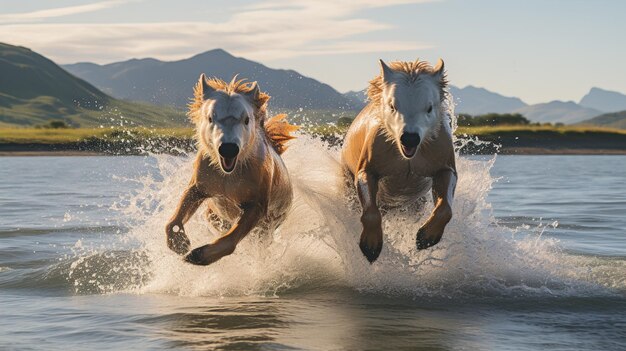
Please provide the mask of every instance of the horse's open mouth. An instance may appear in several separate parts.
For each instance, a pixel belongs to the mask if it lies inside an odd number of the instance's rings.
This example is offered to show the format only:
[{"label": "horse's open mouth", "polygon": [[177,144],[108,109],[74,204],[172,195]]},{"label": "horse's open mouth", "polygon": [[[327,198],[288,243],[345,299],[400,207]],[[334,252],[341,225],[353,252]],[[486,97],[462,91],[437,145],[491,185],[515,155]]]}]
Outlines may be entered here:
[{"label": "horse's open mouth", "polygon": [[401,145],[401,148],[403,156],[407,158],[412,158],[415,154],[417,150],[417,146],[408,147],[408,146]]},{"label": "horse's open mouth", "polygon": [[229,173],[233,171],[235,167],[237,160],[237,156],[236,156],[232,158],[228,158],[221,156],[220,157],[220,164],[224,172]]}]

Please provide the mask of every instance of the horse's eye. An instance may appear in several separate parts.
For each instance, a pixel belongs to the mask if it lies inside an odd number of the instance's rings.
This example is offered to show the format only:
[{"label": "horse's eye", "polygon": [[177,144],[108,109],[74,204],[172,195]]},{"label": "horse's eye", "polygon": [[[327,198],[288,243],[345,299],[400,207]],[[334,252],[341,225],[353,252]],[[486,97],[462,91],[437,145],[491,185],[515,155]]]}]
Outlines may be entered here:
[{"label": "horse's eye", "polygon": [[433,105],[431,104],[429,107],[427,112],[430,113],[431,113],[433,109]]},{"label": "horse's eye", "polygon": [[213,122],[213,119],[211,115],[209,115],[208,118],[208,122],[211,123]]},{"label": "horse's eye", "polygon": [[391,111],[392,112],[396,112],[396,108],[394,104],[392,102],[391,104],[390,102],[389,107]]},{"label": "horse's eye", "polygon": [[244,121],[245,125],[248,125],[250,121],[250,118],[247,116],[246,116]]}]

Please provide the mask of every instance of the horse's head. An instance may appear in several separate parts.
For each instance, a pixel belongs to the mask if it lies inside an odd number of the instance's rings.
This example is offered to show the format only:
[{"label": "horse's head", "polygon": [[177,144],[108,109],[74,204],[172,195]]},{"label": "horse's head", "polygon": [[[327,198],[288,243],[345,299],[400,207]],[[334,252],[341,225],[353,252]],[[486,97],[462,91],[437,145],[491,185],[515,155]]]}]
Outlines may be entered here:
[{"label": "horse's head", "polygon": [[440,126],[441,110],[441,104],[444,99],[446,83],[443,60],[440,60],[434,68],[424,61],[406,62],[392,62],[389,66],[380,59],[381,75],[372,80],[368,93],[374,104],[380,105],[380,111],[381,121],[387,133],[398,146],[402,156],[407,159],[412,158],[424,140],[430,136],[434,130]]},{"label": "horse's head", "polygon": [[246,83],[242,80],[236,80],[236,76],[229,84],[216,78],[208,79],[202,73],[195,89],[195,98],[190,107],[190,115],[196,126],[197,138],[203,151],[211,158],[213,162],[218,163],[222,171],[228,174],[232,172],[236,166],[250,156],[256,143],[258,126],[264,117],[266,101],[270,98],[267,94],[261,92],[256,82]]}]

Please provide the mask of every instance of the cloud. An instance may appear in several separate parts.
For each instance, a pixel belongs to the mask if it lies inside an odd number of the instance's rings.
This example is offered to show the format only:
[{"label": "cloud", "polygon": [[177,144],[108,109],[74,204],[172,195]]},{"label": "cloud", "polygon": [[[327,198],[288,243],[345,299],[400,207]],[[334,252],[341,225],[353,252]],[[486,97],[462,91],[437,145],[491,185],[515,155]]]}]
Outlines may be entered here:
[{"label": "cloud", "polygon": [[[235,54],[258,60],[269,60],[303,56],[413,50],[432,46],[412,41],[394,40],[392,35],[389,41],[373,41],[366,38],[367,33],[392,29],[394,25],[358,16],[359,12],[366,9],[405,4],[425,3],[431,0],[365,0],[359,1],[311,0],[267,0],[235,10],[231,16],[220,22],[197,21],[185,22],[117,23],[17,23],[0,25],[0,40],[29,47],[41,52],[59,62],[66,63],[79,61],[108,62],[136,57],[154,57],[166,60],[180,59],[213,48],[223,48]],[[117,1],[106,1],[84,6],[109,5]]]},{"label": "cloud", "polygon": [[66,7],[41,10],[23,13],[4,14],[0,16],[0,23],[11,23],[28,22],[44,20],[50,18],[61,17],[97,11],[121,5],[129,2],[129,0],[109,0],[83,5],[70,6]]}]

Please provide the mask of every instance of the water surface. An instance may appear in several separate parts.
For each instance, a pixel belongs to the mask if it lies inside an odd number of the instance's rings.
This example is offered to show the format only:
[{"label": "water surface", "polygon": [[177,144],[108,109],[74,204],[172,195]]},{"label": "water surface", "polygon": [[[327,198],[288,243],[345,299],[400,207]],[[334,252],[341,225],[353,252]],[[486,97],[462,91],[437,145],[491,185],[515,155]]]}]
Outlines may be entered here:
[{"label": "water surface", "polygon": [[[510,156],[462,158],[459,162],[460,177],[454,207],[454,216],[441,243],[431,250],[416,252],[413,238],[430,207],[389,212],[385,217],[385,246],[379,260],[370,266],[358,250],[358,214],[350,210],[338,190],[336,152],[328,151],[311,140],[301,140],[287,152],[286,159],[294,180],[296,197],[292,213],[279,231],[269,238],[254,234],[243,241],[235,254],[205,268],[186,265],[165,247],[163,228],[191,172],[192,158],[165,156],[133,157],[0,157],[0,349],[200,349],[215,348],[235,350],[356,349],[624,350],[626,339],[626,156]],[[198,214],[187,227],[194,247],[206,243],[219,235]]]}]

